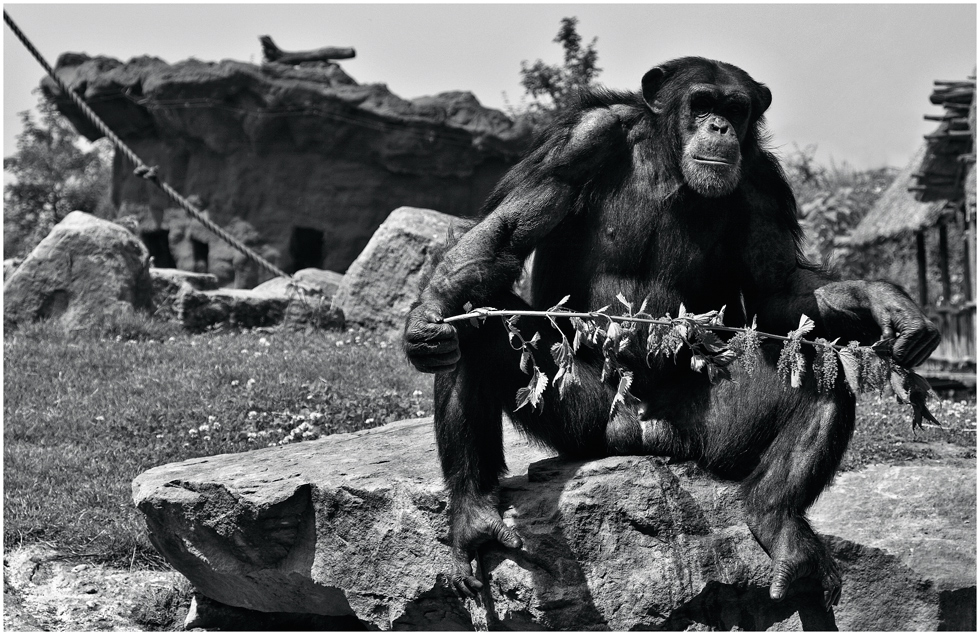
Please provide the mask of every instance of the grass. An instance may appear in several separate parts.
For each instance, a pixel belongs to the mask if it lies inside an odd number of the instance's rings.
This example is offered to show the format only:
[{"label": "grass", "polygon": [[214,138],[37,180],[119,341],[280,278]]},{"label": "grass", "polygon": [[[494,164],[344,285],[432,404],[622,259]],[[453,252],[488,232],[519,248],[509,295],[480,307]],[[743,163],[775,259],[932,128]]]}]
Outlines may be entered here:
[{"label": "grass", "polygon": [[[136,322],[118,324],[95,334],[71,334],[48,324],[33,325],[5,335],[4,346],[4,549],[24,543],[47,542],[75,557],[126,565],[162,566],[162,561],[147,540],[142,519],[131,503],[130,484],[134,476],[156,465],[200,456],[241,451],[376,426],[392,421],[431,414],[431,378],[411,370],[397,346],[376,338],[369,332],[292,332],[283,330],[189,335],[161,322]],[[950,443],[975,457],[976,402],[933,401],[930,406],[944,427],[912,432],[910,411],[890,398],[862,397],[859,403],[857,430],[841,469],[854,469],[870,463],[945,456],[937,448]]]},{"label": "grass", "polygon": [[4,343],[4,543],[6,550],[21,543],[49,542],[70,553],[103,561],[155,563],[159,558],[146,539],[142,520],[130,501],[130,482],[137,474],[159,464],[219,453],[237,452],[339,432],[346,432],[431,413],[431,378],[412,370],[396,347],[367,333],[339,332],[296,333],[287,331],[192,335],[144,330],[137,340],[106,332],[97,337],[68,333],[43,324],[5,335]]},{"label": "grass", "polygon": [[911,430],[912,415],[911,407],[897,402],[893,396],[863,395],[858,399],[856,429],[841,466],[841,471],[850,471],[875,463],[897,463],[910,460],[941,459],[951,454],[949,446],[954,446],[952,454],[961,457],[976,457],[977,402],[975,396],[965,400],[952,398],[930,399],[926,405],[943,427],[925,422],[923,429]]}]

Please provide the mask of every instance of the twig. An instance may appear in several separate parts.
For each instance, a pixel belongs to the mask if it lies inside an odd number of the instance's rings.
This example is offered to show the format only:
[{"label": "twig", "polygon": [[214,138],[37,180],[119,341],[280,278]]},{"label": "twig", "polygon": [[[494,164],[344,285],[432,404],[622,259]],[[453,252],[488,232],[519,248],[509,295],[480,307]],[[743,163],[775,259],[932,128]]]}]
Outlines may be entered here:
[{"label": "twig", "polygon": [[[627,322],[642,323],[666,326],[672,326],[674,321],[666,319],[657,319],[610,315],[598,312],[577,312],[555,311],[476,309],[464,314],[443,318],[442,323],[450,323],[464,320],[494,317],[524,316],[535,317],[561,317],[591,319],[603,318],[619,322]],[[717,331],[737,333],[745,332],[751,329],[718,325],[702,325],[705,329]],[[794,338],[759,331],[755,331],[759,336],[786,342]],[[837,349],[844,349],[848,347],[838,344],[819,344],[814,341],[803,339],[797,341],[814,346],[831,346]]]}]

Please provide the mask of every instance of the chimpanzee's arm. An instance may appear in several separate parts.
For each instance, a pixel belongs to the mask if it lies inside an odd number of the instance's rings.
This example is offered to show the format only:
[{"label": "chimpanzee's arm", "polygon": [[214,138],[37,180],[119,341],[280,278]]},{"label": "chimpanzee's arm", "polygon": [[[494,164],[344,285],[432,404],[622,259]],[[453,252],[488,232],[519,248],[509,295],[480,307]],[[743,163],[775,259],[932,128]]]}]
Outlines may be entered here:
[{"label": "chimpanzee's arm", "polygon": [[458,311],[467,300],[478,307],[500,289],[508,288],[519,276],[524,262],[539,241],[557,226],[570,210],[581,182],[597,169],[622,136],[617,116],[609,108],[587,111],[574,126],[554,128],[528,157],[509,171],[490,198],[500,201],[481,222],[463,236],[445,255],[420,298],[423,303],[437,306],[444,311]]},{"label": "chimpanzee's arm", "polygon": [[[743,288],[749,314],[757,313],[761,328],[782,334],[797,328],[801,313],[811,317],[817,325],[818,335],[831,339],[838,338],[844,343],[856,340],[868,345],[882,338],[897,338],[892,351],[897,362],[910,367],[922,363],[940,343],[939,332],[905,292],[890,283],[879,281],[839,280],[831,274],[806,262],[800,251],[800,231],[794,197],[774,165],[767,183],[760,179],[745,185],[749,206],[748,232],[743,258],[747,273]],[[777,176],[782,185],[773,181]]]},{"label": "chimpanzee's arm", "polygon": [[460,312],[466,301],[481,307],[496,293],[511,286],[518,277],[524,262],[540,240],[555,228],[571,210],[583,183],[599,169],[611,154],[623,151],[625,136],[619,117],[613,109],[599,108],[581,113],[575,121],[554,125],[535,149],[503,178],[490,198],[491,212],[445,254],[419,298],[419,304],[408,316],[405,333],[405,348],[410,360],[420,370],[431,372],[451,370],[458,359],[455,327],[440,323],[441,319]]}]

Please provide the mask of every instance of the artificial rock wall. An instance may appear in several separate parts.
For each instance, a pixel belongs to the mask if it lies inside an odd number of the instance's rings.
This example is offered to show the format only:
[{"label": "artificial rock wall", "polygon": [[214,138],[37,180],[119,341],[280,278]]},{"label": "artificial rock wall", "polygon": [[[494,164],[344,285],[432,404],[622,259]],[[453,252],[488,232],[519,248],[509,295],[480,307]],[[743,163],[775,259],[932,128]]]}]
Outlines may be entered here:
[{"label": "artificial rock wall", "polygon": [[[311,62],[295,66],[272,63],[258,65],[229,60],[213,63],[191,59],[171,65],[153,56],[126,61],[67,52],[58,59],[56,72],[149,166],[159,166],[159,175],[184,195],[198,194],[211,219],[223,226],[243,220],[257,231],[263,244],[279,252],[279,264],[288,271],[310,266],[344,272],[391,210],[404,206],[431,208],[456,216],[473,215],[502,173],[517,160],[530,141],[530,130],[495,110],[484,108],[470,92],[451,92],[407,101],[393,94],[383,84],[359,85],[333,62]],[[167,229],[164,211],[174,206],[164,194],[132,173],[128,160],[117,153],[114,166],[113,199],[121,213],[138,213],[142,233]],[[82,134],[92,141],[103,136],[48,78],[41,87]]]}]

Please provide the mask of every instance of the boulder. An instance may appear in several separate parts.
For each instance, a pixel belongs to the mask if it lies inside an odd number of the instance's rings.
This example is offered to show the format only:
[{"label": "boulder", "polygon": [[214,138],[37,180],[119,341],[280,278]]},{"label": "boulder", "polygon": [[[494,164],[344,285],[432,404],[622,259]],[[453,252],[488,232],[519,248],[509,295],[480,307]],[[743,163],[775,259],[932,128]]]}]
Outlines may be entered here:
[{"label": "boulder", "polygon": [[150,272],[153,294],[154,315],[164,319],[178,319],[181,293],[188,289],[200,291],[213,290],[218,288],[217,278],[211,274],[196,273],[179,269],[150,267]]},{"label": "boulder", "polygon": [[[820,532],[843,569],[844,597],[831,614],[820,609],[819,590],[812,581],[799,581],[782,604],[767,598],[771,563],[746,527],[736,486],[709,478],[692,463],[671,463],[656,457],[615,457],[585,462],[564,462],[530,445],[508,427],[504,435],[512,476],[502,481],[500,497],[504,519],[524,537],[524,550],[486,547],[478,563],[486,586],[480,601],[458,599],[447,587],[443,569],[449,560],[445,506],[431,419],[419,419],[319,440],[237,454],[204,457],[154,468],[134,479],[132,497],[145,516],[151,542],[200,592],[242,619],[255,610],[275,614],[274,624],[310,624],[309,614],[359,621],[369,628],[404,630],[515,629],[934,630],[963,625],[964,608],[941,600],[944,592],[968,596],[975,583],[975,536],[946,532],[954,576],[919,566],[908,554],[922,527],[962,526],[975,533],[975,465],[921,471],[918,467],[843,475],[836,486],[849,504],[848,518],[820,513]],[[913,520],[908,531],[898,523],[876,544],[868,544],[848,519],[883,517],[895,491],[905,496],[901,518]],[[926,497],[937,490],[954,501],[974,502],[957,508],[956,517],[936,516],[937,504]],[[897,490],[875,487],[878,477],[907,484]]]},{"label": "boulder", "polygon": [[69,328],[87,328],[138,310],[149,310],[152,302],[152,286],[149,271],[149,253],[141,241],[131,232],[116,224],[80,211],[73,211],[57,224],[4,283],[4,323],[13,326],[41,319],[56,318]]},{"label": "boulder", "polygon": [[[943,630],[976,631],[976,460],[946,459],[910,465],[878,465],[842,475],[833,487],[823,494],[808,514],[816,531],[833,534],[848,541],[892,554],[919,577],[932,583],[931,593],[938,593],[939,608],[938,621]],[[878,627],[888,617],[907,615],[908,609],[901,596],[880,588],[880,593],[873,593],[860,611],[854,610],[854,630],[884,630]],[[936,630],[936,616],[927,616],[920,624],[905,620],[902,630]]]},{"label": "boulder", "polygon": [[292,291],[288,286],[292,285],[308,293],[312,293],[328,299],[333,297],[342,281],[344,275],[333,271],[311,268],[306,268],[295,272],[291,278],[285,277],[277,277],[264,282],[252,290],[257,293],[265,293],[277,295],[286,295]]},{"label": "boulder", "polygon": [[184,288],[178,298],[178,318],[187,330],[198,332],[217,325],[224,325],[234,328],[270,327],[282,323],[288,303],[284,298],[262,294],[257,294],[249,290],[235,289],[219,289],[211,291],[200,291],[190,288]]},{"label": "boulder", "polygon": [[[235,217],[252,225],[266,244],[284,256],[284,268],[314,266],[344,272],[392,208],[402,205],[436,208],[460,217],[475,213],[495,183],[531,143],[531,127],[481,105],[471,93],[456,91],[406,101],[381,84],[359,85],[336,64],[252,64],[231,60],[209,62],[192,59],[170,64],[147,55],[126,61],[67,52],[58,58],[55,72],[72,89],[81,93],[94,111],[176,190],[201,196],[213,221],[226,228]],[[120,161],[113,170],[113,199],[120,203],[148,204],[157,231],[168,227],[159,217],[172,203],[151,185],[133,174],[130,164]],[[81,133],[93,141],[102,135],[49,78],[41,88]],[[233,263],[219,259],[209,270],[224,281]],[[173,258],[187,258],[187,241]]]},{"label": "boulder", "polygon": [[297,271],[291,278],[279,277],[267,281],[252,289],[253,293],[284,298],[287,302],[283,324],[291,328],[340,329],[345,328],[345,317],[343,311],[332,304],[332,299],[344,276],[332,271],[308,268]]},{"label": "boulder", "polygon": [[418,295],[420,282],[434,264],[435,258],[444,248],[451,224],[459,221],[437,211],[407,207],[402,207],[393,211],[373,235],[367,245],[347,271],[334,299],[334,304],[341,307],[349,323],[373,328],[392,338],[400,337],[408,311]]}]

